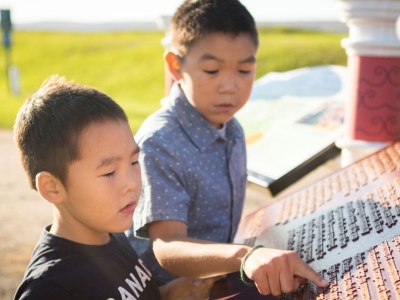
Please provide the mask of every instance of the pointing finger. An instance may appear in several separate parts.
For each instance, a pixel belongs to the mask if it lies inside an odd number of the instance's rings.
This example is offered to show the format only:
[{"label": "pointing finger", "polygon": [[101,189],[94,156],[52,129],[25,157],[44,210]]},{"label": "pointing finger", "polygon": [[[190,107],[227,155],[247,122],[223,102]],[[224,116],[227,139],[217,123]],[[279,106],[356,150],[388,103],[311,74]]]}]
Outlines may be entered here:
[{"label": "pointing finger", "polygon": [[310,280],[311,281],[319,287],[320,287],[324,288],[329,286],[329,284],[327,280],[326,280],[322,277],[307,264],[304,262],[299,258],[299,259],[301,263],[300,263],[296,265],[294,270],[295,274]]}]

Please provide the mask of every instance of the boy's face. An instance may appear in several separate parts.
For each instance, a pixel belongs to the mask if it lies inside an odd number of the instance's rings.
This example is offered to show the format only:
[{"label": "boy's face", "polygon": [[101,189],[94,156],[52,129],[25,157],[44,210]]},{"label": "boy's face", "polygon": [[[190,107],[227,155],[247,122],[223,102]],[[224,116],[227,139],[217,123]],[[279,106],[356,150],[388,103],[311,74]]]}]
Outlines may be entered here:
[{"label": "boy's face", "polygon": [[220,33],[214,33],[205,36],[194,43],[189,50],[180,64],[180,85],[184,92],[188,100],[210,124],[216,128],[221,128],[222,124],[228,122],[240,108],[242,108],[249,98],[254,80],[256,65],[256,56],[257,48],[249,35],[244,34],[234,37]]},{"label": "boy's face", "polygon": [[133,135],[127,123],[123,121],[108,121],[103,123],[96,123],[89,126],[82,134],[80,138],[80,159],[72,163],[69,167],[65,190],[65,198],[60,208],[63,225],[68,230],[75,233],[88,243],[96,243],[96,238],[104,238],[104,233],[115,232],[122,232],[130,227],[132,223],[132,216],[141,192],[141,182],[140,167],[138,163],[139,148],[134,140]]}]

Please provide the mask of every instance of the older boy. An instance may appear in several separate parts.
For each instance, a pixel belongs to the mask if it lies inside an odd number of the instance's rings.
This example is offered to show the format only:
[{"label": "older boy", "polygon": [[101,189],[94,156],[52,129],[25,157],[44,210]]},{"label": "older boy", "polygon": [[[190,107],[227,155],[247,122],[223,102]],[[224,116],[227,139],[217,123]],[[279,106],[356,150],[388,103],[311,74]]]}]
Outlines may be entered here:
[{"label": "older boy", "polygon": [[133,213],[140,195],[141,187],[140,167],[138,162],[139,148],[134,140],[125,114],[119,105],[106,95],[92,88],[66,81],[54,75],[23,105],[18,114],[14,129],[15,139],[19,149],[23,166],[28,176],[31,187],[37,190],[42,197],[53,205],[54,216],[53,223],[44,229],[36,247],[22,283],[15,294],[15,299],[89,299],[204,299],[208,293],[213,280],[202,283],[185,278],[181,278],[171,284],[159,288],[153,276],[137,255],[122,232],[131,226]]},{"label": "older boy", "polygon": [[[132,231],[128,232],[131,243],[157,276],[158,281],[165,283],[175,275],[203,278],[238,271],[244,256],[248,253],[244,271],[256,284],[260,293],[277,295],[294,291],[308,278],[320,286],[327,286],[327,282],[302,261],[294,252],[266,249],[250,250],[249,246],[231,244],[241,216],[246,184],[246,160],[243,130],[233,116],[248,101],[255,75],[258,34],[254,20],[245,7],[237,0],[186,0],[178,9],[171,20],[171,32],[172,46],[171,51],[165,54],[165,61],[175,82],[169,95],[163,102],[164,106],[145,121],[136,136],[142,151],[140,160],[142,166],[143,190],[134,219],[134,233],[139,237],[152,240],[135,238]],[[161,266],[169,272],[163,272]]]}]

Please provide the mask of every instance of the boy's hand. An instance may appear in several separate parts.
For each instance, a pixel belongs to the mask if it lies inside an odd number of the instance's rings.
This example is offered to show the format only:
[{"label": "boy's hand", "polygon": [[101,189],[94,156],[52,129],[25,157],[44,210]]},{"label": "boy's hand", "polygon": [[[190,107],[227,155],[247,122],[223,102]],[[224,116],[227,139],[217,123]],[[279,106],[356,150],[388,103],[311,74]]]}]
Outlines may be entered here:
[{"label": "boy's hand", "polygon": [[251,253],[245,262],[244,266],[244,270],[247,276],[254,281],[259,292],[264,295],[273,294],[271,295],[277,296],[286,293],[294,292],[302,285],[306,283],[308,279],[315,283],[318,287],[328,287],[329,283],[318,274],[293,251],[287,251],[265,248],[260,248]]},{"label": "boy's hand", "polygon": [[211,278],[203,279],[195,279],[184,277],[180,277],[175,279],[160,287],[161,295],[163,300],[204,300],[208,299],[211,290],[215,282],[224,278],[226,276],[216,276]]}]

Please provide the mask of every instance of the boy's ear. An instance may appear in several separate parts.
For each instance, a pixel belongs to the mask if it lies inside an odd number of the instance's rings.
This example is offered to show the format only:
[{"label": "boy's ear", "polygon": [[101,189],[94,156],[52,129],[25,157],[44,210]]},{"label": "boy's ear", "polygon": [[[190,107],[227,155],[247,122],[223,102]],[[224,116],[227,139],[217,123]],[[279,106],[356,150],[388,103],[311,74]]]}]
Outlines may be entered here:
[{"label": "boy's ear", "polygon": [[175,81],[177,81],[181,79],[182,77],[180,69],[180,64],[178,58],[175,53],[170,52],[166,52],[164,55],[164,60],[169,72],[174,80]]},{"label": "boy's ear", "polygon": [[37,174],[35,178],[36,188],[40,195],[45,199],[51,203],[56,204],[62,202],[64,198],[64,194],[65,190],[63,184],[55,176],[48,172],[44,171]]}]

